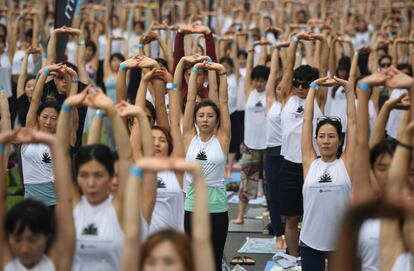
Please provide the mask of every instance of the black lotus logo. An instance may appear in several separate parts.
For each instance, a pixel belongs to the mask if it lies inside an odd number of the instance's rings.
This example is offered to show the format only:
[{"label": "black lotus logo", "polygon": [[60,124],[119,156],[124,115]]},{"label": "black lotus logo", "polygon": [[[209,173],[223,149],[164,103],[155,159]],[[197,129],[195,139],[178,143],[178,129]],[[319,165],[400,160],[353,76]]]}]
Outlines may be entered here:
[{"label": "black lotus logo", "polygon": [[49,164],[52,163],[51,157],[50,157],[49,153],[43,153],[42,160],[42,162]]},{"label": "black lotus logo", "polygon": [[98,235],[97,230],[98,232],[98,230],[95,224],[93,223],[91,224],[90,224],[83,229],[82,234],[83,235]]},{"label": "black lotus logo", "polygon": [[203,160],[203,161],[207,160],[207,156],[205,152],[205,151],[202,150],[201,152],[200,150],[196,157],[197,160]]},{"label": "black lotus logo", "polygon": [[296,113],[303,113],[304,111],[304,109],[302,105],[298,107],[296,111]]},{"label": "black lotus logo", "polygon": [[166,184],[165,183],[162,179],[163,178],[157,178],[157,187],[160,188],[166,188]]},{"label": "black lotus logo", "polygon": [[332,178],[329,174],[329,173],[325,171],[323,175],[321,177],[320,175],[319,182],[320,183],[328,183],[332,182]]}]

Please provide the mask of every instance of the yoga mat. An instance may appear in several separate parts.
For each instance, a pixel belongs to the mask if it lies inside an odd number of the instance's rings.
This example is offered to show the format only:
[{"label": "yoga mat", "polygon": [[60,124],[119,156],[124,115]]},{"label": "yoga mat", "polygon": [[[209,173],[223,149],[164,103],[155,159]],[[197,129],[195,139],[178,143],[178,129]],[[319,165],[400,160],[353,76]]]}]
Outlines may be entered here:
[{"label": "yoga mat", "polygon": [[234,224],[231,222],[230,221],[228,231],[231,232],[245,232],[260,233],[262,232],[264,227],[263,222],[262,220],[252,219],[244,219],[244,224]]},{"label": "yoga mat", "polygon": [[275,239],[273,238],[252,238],[246,237],[247,240],[237,252],[239,253],[260,254],[272,254],[272,255],[279,251],[281,251],[275,248]]}]

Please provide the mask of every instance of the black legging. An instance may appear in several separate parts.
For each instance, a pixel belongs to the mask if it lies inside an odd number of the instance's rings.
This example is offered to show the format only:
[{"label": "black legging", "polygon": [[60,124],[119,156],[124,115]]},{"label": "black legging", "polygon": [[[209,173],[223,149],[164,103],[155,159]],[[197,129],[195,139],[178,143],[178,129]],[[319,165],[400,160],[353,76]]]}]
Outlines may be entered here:
[{"label": "black legging", "polygon": [[[213,246],[213,250],[215,259],[216,269],[217,271],[222,270],[222,264],[223,254],[227,236],[229,220],[228,216],[228,212],[221,213],[210,213],[211,229],[211,241]],[[191,220],[192,212],[185,211],[185,216],[184,225],[186,233],[191,237]]]}]

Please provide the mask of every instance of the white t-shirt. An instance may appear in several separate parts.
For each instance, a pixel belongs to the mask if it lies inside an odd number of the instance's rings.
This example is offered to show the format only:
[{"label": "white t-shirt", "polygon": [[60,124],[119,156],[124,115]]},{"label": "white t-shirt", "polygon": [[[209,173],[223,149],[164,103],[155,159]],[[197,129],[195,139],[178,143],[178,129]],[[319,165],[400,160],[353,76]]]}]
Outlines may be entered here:
[{"label": "white t-shirt", "polygon": [[[19,75],[20,73],[21,68],[24,56],[25,56],[25,51],[23,50],[17,50],[14,55],[13,57],[12,70],[12,75]],[[29,55],[27,69],[27,73],[33,75],[34,73],[35,66],[32,55]]]},{"label": "white t-shirt", "polygon": [[6,53],[4,53],[0,55],[0,83],[4,88],[5,93],[7,97],[8,98],[12,96],[11,78],[12,76],[12,69],[10,61]]},{"label": "white t-shirt", "polygon": [[68,61],[74,64],[76,64],[76,59],[77,45],[75,41],[69,41],[67,44],[67,53]]},{"label": "white t-shirt", "polygon": [[[404,110],[394,109],[390,112],[388,121],[386,127],[387,134],[392,137],[396,139],[397,137],[398,131],[400,124],[401,119],[404,112]],[[407,89],[393,89],[390,96],[389,100],[395,99],[402,95],[403,93],[407,93]]]},{"label": "white t-shirt", "polygon": [[[124,52],[124,41],[122,40],[113,40],[112,43],[112,50],[111,54],[116,53],[121,53],[123,56]],[[120,28],[119,28],[112,29],[111,34],[112,35],[118,37],[124,36],[124,35],[122,31]]]},{"label": "white t-shirt", "polygon": [[49,146],[45,144],[26,144],[21,147],[21,156],[22,164],[23,178],[24,184],[37,184],[54,182],[53,163],[51,154]]},{"label": "white t-shirt", "polygon": [[326,102],[325,107],[325,111],[324,111],[326,116],[335,116],[340,117],[342,126],[342,132],[346,132],[347,122],[347,102],[345,89],[341,86],[339,86],[335,93],[335,97],[334,98],[332,97],[333,87],[329,87],[328,89]]},{"label": "white t-shirt", "polygon": [[359,231],[358,244],[358,256],[361,260],[361,271],[379,271],[380,269],[380,219],[368,219],[363,222]]},{"label": "white t-shirt", "polygon": [[237,97],[238,87],[236,77],[234,74],[231,74],[227,76],[228,92],[228,102],[229,112],[230,114],[234,113],[237,109]]},{"label": "white t-shirt", "polygon": [[104,60],[105,56],[107,41],[106,36],[104,35],[100,35],[98,39],[98,43],[100,43],[97,45],[99,49],[99,60]]},{"label": "white t-shirt", "polygon": [[413,271],[414,269],[414,259],[410,252],[406,252],[402,254],[396,259],[396,260],[391,270],[392,271]]},{"label": "white t-shirt", "polygon": [[265,113],[266,105],[266,91],[259,92],[256,90],[252,90],[246,102],[245,110],[244,135],[244,143],[248,148],[258,150],[262,150],[266,149],[266,111]]},{"label": "white t-shirt", "polygon": [[339,231],[342,216],[349,204],[351,189],[351,182],[344,163],[342,159],[337,159],[333,162],[327,163],[318,158],[312,162],[304,182],[303,189],[303,203],[304,211],[302,228],[300,234],[300,240],[310,248],[321,251],[335,251],[338,229]]},{"label": "white t-shirt", "polygon": [[122,230],[114,207],[111,194],[105,201],[93,207],[83,195],[81,199],[74,209],[73,213],[75,225],[77,242],[72,271],[78,271],[97,270],[102,271],[119,270],[124,240],[124,234]]},{"label": "white t-shirt", "polygon": [[[199,163],[202,168],[205,179],[209,187],[215,187],[224,188],[224,174],[226,163],[226,157],[222,150],[219,142],[216,136],[214,134],[208,141],[204,142],[202,141],[199,135],[193,137],[186,154],[186,160],[195,161]],[[192,178],[191,175],[186,173],[185,176],[184,191],[186,192],[192,182]]]},{"label": "white t-shirt", "polygon": [[272,105],[266,116],[266,144],[267,148],[281,146],[282,142],[282,135],[281,112],[281,104],[279,101],[275,101]]},{"label": "white t-shirt", "polygon": [[238,111],[244,111],[245,109],[244,89],[244,79],[246,75],[246,68],[239,68],[239,74],[240,72],[239,78],[237,92],[237,106],[236,106]]},{"label": "white t-shirt", "polygon": [[[287,102],[281,112],[282,134],[282,138],[281,155],[283,155],[286,160],[296,163],[302,163],[301,144],[301,139],[303,119],[305,108],[305,100],[297,96],[291,96]],[[320,116],[322,116],[322,114],[316,101],[315,100],[314,105],[313,135],[315,134],[316,126],[316,119]],[[315,140],[313,140],[314,149],[318,151]]]},{"label": "white t-shirt", "polygon": [[8,262],[4,268],[4,271],[55,271],[56,269],[53,262],[51,260],[48,256],[44,255],[43,255],[39,263],[34,267],[30,269],[26,268],[20,261],[18,258],[15,258],[9,262]]},{"label": "white t-shirt", "polygon": [[162,171],[157,173],[157,184],[158,182],[156,201],[151,220],[150,229],[150,234],[166,229],[174,229],[183,232],[184,230],[184,195],[176,177],[175,171]]}]

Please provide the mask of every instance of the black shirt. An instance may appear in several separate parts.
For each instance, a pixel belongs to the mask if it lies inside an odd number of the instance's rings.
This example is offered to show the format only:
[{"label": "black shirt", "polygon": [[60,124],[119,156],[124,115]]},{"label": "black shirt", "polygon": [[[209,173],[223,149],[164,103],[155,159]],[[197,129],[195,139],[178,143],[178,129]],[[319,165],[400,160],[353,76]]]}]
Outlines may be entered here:
[{"label": "black shirt", "polygon": [[19,124],[22,126],[25,126],[26,124],[26,118],[29,110],[30,104],[29,100],[26,94],[22,94],[17,100],[17,112]]}]

